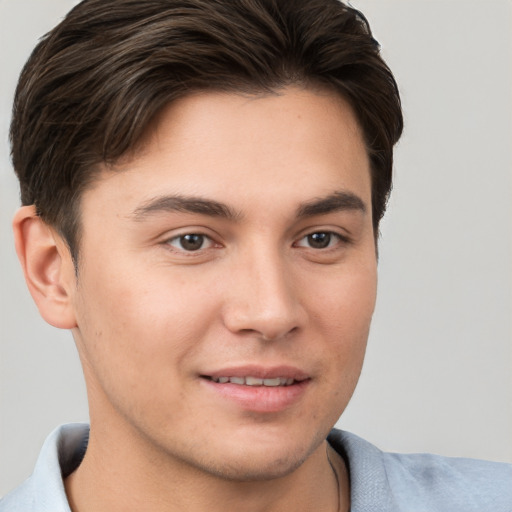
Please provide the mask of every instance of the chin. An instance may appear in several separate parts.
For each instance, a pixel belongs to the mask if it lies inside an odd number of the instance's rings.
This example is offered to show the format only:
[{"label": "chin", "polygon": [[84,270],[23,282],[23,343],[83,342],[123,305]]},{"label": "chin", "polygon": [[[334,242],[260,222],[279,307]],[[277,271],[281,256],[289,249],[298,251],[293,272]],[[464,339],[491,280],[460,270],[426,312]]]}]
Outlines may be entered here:
[{"label": "chin", "polygon": [[219,464],[205,464],[202,469],[213,476],[226,480],[238,482],[248,482],[272,480],[282,478],[294,472],[300,466],[308,456],[298,457],[294,454],[284,458],[275,458],[263,460],[263,458],[255,460],[250,454],[231,461],[226,460]]},{"label": "chin", "polygon": [[242,482],[271,480],[285,477],[299,468],[322,443],[326,437],[322,435],[317,435],[306,444],[303,439],[295,443],[290,439],[283,438],[277,439],[270,445],[264,443],[260,444],[250,440],[237,446],[225,446],[222,452],[222,457],[216,457],[217,460],[206,460],[206,456],[200,463],[203,470],[215,476],[226,480]]}]

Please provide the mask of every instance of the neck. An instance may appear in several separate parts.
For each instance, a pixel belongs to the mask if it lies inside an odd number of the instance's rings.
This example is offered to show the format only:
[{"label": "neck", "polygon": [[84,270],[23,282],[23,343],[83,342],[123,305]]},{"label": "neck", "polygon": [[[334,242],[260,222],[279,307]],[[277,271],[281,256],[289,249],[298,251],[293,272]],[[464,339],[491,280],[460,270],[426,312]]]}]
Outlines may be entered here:
[{"label": "neck", "polygon": [[[320,512],[348,511],[349,487],[347,471],[341,458],[324,442],[298,467],[285,476],[254,481],[234,481],[224,479],[191,466],[183,462],[150,450],[144,440],[131,436],[126,437],[120,431],[105,427],[97,428],[92,422],[90,440],[86,455],[80,467],[66,479],[65,485],[72,512],[124,512],[133,510],[139,512],[216,511],[235,510],[242,512],[304,512],[312,510]],[[107,432],[117,432],[114,439]]]}]

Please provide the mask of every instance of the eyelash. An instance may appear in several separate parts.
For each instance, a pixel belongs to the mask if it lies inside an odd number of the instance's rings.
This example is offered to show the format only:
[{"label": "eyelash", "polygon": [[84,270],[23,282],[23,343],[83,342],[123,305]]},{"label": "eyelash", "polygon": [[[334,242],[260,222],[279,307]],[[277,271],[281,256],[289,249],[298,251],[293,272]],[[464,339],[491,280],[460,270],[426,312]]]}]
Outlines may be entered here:
[{"label": "eyelash", "polygon": [[[215,241],[208,235],[198,232],[191,232],[178,235],[165,241],[165,244],[180,252],[192,255],[192,254],[209,249],[215,246]],[[350,239],[347,237],[332,231],[324,230],[326,231],[315,231],[305,235],[292,244],[295,247],[305,247],[317,251],[324,251],[329,250],[340,244],[346,244],[350,243]],[[327,245],[324,247],[314,247],[303,245],[300,242],[307,241],[312,242],[314,237],[319,235],[327,238]],[[200,239],[201,243],[200,246],[195,249],[187,248],[183,245],[187,243],[186,238],[193,238]],[[209,242],[209,246],[204,248],[205,242]],[[321,239],[320,244],[325,243]],[[333,245],[333,239],[335,242]]]},{"label": "eyelash", "polygon": [[[346,244],[350,243],[349,238],[338,233],[332,231],[326,230],[319,230],[306,234],[295,243],[294,242],[294,246],[299,247],[305,247],[299,243],[307,239],[311,243],[313,237],[320,235],[327,237],[327,247],[307,247],[314,250],[323,251],[333,249],[337,246],[341,244]],[[333,240],[337,243],[332,244]]]},{"label": "eyelash", "polygon": [[[205,234],[199,233],[189,232],[191,233],[186,233],[173,237],[165,242],[168,245],[181,252],[190,253],[192,254],[206,249],[203,246],[205,241],[209,241],[211,247],[207,247],[209,248],[214,247],[215,243],[212,238]],[[201,238],[201,246],[194,250],[187,250],[183,245],[183,241],[188,237],[194,237]],[[182,247],[176,247],[172,242],[176,242]]]}]

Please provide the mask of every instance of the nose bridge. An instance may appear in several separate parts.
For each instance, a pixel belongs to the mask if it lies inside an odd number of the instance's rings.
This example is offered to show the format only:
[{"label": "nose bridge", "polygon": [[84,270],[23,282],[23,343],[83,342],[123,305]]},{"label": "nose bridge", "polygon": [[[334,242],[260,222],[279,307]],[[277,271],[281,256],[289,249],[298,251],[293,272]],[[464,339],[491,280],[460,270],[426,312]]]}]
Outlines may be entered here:
[{"label": "nose bridge", "polygon": [[232,284],[229,296],[229,302],[226,306],[225,323],[230,330],[238,332],[252,332],[266,339],[275,339],[283,336],[300,326],[300,302],[296,292],[291,273],[284,254],[276,245],[255,243],[242,252],[232,275]]}]

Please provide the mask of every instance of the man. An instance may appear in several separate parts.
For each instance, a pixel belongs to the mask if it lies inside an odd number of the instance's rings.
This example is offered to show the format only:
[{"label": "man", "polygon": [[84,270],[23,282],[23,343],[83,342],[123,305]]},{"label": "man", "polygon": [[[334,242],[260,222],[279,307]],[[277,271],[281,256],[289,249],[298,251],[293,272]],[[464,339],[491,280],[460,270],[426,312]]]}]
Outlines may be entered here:
[{"label": "man", "polygon": [[14,166],[21,184],[23,206],[14,219],[16,245],[30,291],[45,321],[73,332],[83,367],[89,396],[91,426],[65,426],[52,434],[44,447],[32,478],[0,503],[0,510],[251,510],[511,510],[510,466],[430,456],[389,456],[353,435],[330,430],[351,398],[361,367],[375,299],[377,234],[391,184],[392,148],[403,129],[397,88],[362,15],[336,1],[219,0],[153,1],[85,0],[37,46],[19,81],[11,133]]}]

